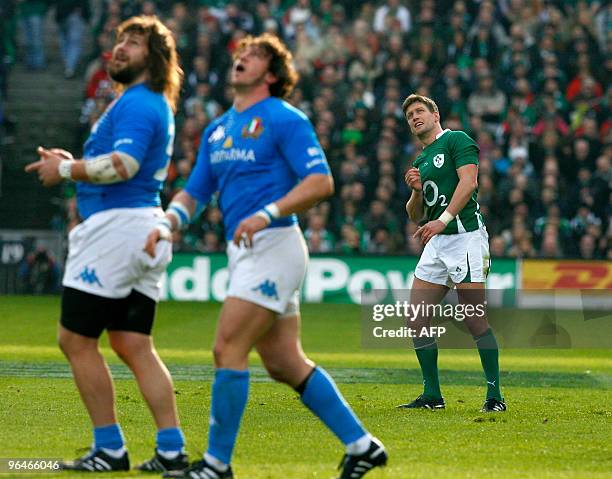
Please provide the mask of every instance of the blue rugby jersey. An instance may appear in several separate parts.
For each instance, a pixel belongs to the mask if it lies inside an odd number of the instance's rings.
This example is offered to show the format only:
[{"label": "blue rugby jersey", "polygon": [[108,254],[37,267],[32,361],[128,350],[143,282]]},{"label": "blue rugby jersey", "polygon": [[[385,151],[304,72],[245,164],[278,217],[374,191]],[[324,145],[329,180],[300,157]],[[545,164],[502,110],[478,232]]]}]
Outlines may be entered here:
[{"label": "blue rugby jersey", "polygon": [[[219,205],[223,214],[226,238],[231,239],[240,221],[250,216],[268,204],[285,196],[300,180],[313,173],[330,174],[326,158],[308,118],[299,110],[279,98],[269,97],[241,112],[232,108],[210,124],[203,134],[196,164],[185,188],[188,193],[203,204],[208,203],[215,192],[219,191]],[[291,215],[272,222],[269,227],[289,226],[297,223],[297,216]]]},{"label": "blue rugby jersey", "polygon": [[114,208],[130,208],[160,206],[160,192],[167,175],[168,165],[172,154],[175,130],[174,115],[163,94],[154,92],[141,82],[129,88],[109,106],[93,127],[84,147],[84,160],[115,151],[123,152],[135,158],[140,165],[140,169],[134,177],[127,181],[105,185],[77,182],[77,205],[81,216],[85,219],[95,213]]}]

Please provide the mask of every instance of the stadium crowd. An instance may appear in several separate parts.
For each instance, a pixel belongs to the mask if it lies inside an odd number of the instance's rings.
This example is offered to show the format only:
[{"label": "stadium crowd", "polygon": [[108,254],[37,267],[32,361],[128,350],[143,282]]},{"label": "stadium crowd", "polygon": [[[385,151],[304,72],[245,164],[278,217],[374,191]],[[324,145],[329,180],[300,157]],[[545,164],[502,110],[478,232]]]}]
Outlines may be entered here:
[{"label": "stadium crowd", "polygon": [[[11,127],[11,123],[7,118],[5,108],[5,104],[7,97],[7,93],[8,71],[11,64],[14,63],[15,57],[14,29],[15,13],[14,5],[9,2],[0,2],[0,148],[3,145]],[[0,166],[3,160],[0,156]]]},{"label": "stadium crowd", "polygon": [[[345,1],[309,0],[226,1],[222,0],[161,1],[109,0],[91,25],[95,49],[86,66],[86,97],[80,121],[82,138],[114,96],[105,68],[113,41],[113,29],[124,19],[135,14],[158,14],[175,33],[185,75],[174,154],[164,195],[165,203],[184,185],[195,161],[202,129],[231,105],[232,93],[226,81],[233,48],[244,35],[274,32],[290,45],[302,79],[289,100],[309,116],[325,150],[336,181],[336,193],[332,201],[321,203],[300,219],[311,252],[420,254],[423,246],[411,237],[418,225],[408,222],[403,206],[410,193],[402,177],[421,150],[417,140],[410,135],[400,106],[404,98],[413,91],[436,99],[444,128],[466,130],[480,146],[479,202],[489,231],[492,256],[561,258],[611,258],[612,170],[611,88],[607,81],[612,67],[612,4],[593,0],[415,0]],[[214,252],[225,249],[221,213],[213,202],[188,230],[176,235],[176,250]],[[67,200],[68,222],[77,221],[74,200]],[[67,78],[75,73],[66,67]]]}]

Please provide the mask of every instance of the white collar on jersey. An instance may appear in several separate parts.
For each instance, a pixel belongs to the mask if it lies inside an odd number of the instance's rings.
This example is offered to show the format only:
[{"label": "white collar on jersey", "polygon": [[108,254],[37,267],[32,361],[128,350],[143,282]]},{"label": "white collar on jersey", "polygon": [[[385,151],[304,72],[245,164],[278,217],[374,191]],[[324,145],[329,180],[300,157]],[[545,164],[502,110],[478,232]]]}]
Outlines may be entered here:
[{"label": "white collar on jersey", "polygon": [[444,129],[443,131],[436,135],[435,139],[437,140],[438,139],[447,132],[452,130],[448,129]]}]

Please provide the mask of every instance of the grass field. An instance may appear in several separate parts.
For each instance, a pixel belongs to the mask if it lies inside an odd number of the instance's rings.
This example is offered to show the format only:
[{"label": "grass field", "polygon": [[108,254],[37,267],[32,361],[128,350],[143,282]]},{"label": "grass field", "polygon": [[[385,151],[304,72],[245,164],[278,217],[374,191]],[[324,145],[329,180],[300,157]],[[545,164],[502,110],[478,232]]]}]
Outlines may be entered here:
[{"label": "grass field", "polygon": [[[448,408],[444,411],[399,411],[394,406],[419,394],[422,383],[413,351],[360,349],[359,307],[341,305],[303,305],[303,344],[310,357],[330,371],[343,393],[368,428],[385,442],[390,454],[389,465],[366,476],[372,478],[612,478],[612,355],[610,350],[507,350],[501,352],[502,384],[510,411],[490,416],[479,412],[485,389],[477,353],[469,350],[441,350],[440,355],[441,379]],[[91,441],[91,426],[70,376],[69,369],[55,343],[59,297],[9,297],[0,297],[0,458],[72,458],[83,453]],[[251,392],[234,458],[234,468],[237,479],[268,479],[334,478],[343,447],[302,405],[291,389],[268,381],[257,359],[253,355]],[[161,303],[153,335],[160,353],[173,372],[178,405],[190,456],[197,459],[205,446],[210,402],[211,346],[219,304],[185,303]],[[102,347],[116,377],[117,408],[133,464],[149,458],[153,450],[155,428],[128,370],[113,356],[105,340]],[[93,477],[87,474],[61,473],[67,477]],[[141,477],[135,471],[114,477]],[[35,474],[30,477],[58,477],[54,475]]]}]

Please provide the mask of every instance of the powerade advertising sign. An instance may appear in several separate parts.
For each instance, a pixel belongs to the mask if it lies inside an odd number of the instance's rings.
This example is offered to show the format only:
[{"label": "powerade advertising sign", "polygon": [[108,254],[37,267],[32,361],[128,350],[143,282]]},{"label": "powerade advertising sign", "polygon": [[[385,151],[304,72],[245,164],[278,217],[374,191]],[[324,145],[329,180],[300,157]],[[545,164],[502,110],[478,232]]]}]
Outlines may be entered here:
[{"label": "powerade advertising sign", "polygon": [[[403,290],[411,288],[413,275],[418,259],[413,257],[392,256],[386,257],[348,257],[316,256],[311,258],[302,290],[302,298],[304,302],[319,303],[323,302],[360,304],[362,291],[379,290]],[[174,258],[162,280],[162,300],[197,301],[223,301],[227,288],[228,276],[226,256],[221,254],[202,255],[179,253]],[[488,282],[488,288],[508,291],[510,297],[517,286],[516,261],[507,259],[494,260]]]}]

